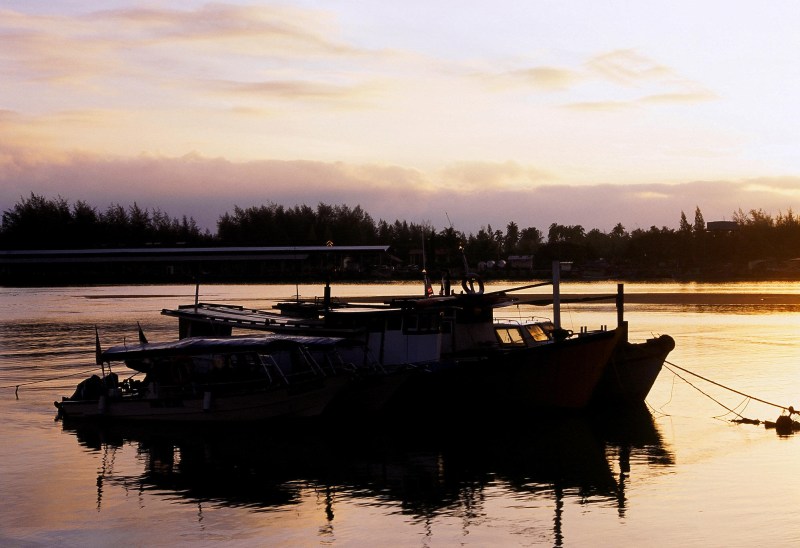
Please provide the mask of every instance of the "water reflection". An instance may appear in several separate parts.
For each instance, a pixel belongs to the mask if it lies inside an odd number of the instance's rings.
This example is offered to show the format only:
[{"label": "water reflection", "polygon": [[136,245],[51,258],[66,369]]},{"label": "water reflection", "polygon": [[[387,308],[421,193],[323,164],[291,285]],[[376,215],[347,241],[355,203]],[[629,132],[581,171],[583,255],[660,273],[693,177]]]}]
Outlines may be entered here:
[{"label": "water reflection", "polygon": [[[515,417],[512,423],[495,420],[472,424],[430,421],[424,424],[403,422],[352,424],[305,422],[276,427],[221,429],[151,428],[90,425],[79,427],[64,425],[82,445],[103,456],[103,465],[97,477],[97,505],[101,511],[104,490],[118,487],[158,493],[182,502],[252,508],[263,511],[295,506],[309,489],[324,496],[324,519],[332,525],[336,515],[336,501],[344,499],[378,507],[391,506],[421,522],[456,513],[469,521],[487,513],[483,508],[488,491],[502,490],[509,499],[547,501],[553,508],[553,536],[560,545],[563,507],[565,500],[616,507],[622,516],[626,508],[625,489],[634,459],[652,466],[671,466],[674,461],[647,409],[622,412],[568,417],[538,416]],[[134,448],[143,471],[127,475],[114,471],[114,453]]]}]

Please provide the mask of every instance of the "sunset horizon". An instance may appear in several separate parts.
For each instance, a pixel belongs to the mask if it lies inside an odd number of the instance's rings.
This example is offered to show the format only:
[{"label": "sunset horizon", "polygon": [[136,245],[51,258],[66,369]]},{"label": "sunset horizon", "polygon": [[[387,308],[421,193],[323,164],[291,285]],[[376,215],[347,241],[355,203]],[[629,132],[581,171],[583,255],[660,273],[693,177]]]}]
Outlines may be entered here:
[{"label": "sunset horizon", "polygon": [[189,216],[213,233],[222,214],[268,202],[286,206],[327,204],[359,205],[376,219],[428,223],[438,230],[451,224],[468,234],[488,225],[501,229],[510,221],[542,230],[555,223],[610,231],[619,222],[628,230],[677,226],[682,211],[691,216],[698,207],[707,221],[731,219],[737,211],[762,210],[773,216],[795,210],[800,189],[800,160],[796,154],[794,59],[798,8],[785,1],[762,7],[711,2],[644,5],[542,3],[528,6],[506,1],[488,6],[410,3],[365,9],[348,2],[227,3],[177,2],[164,9],[159,3],[115,1],[93,7],[71,2],[47,7],[17,0],[5,3],[0,20],[2,86],[0,99],[0,211],[32,194],[86,201],[101,211],[114,202]]}]

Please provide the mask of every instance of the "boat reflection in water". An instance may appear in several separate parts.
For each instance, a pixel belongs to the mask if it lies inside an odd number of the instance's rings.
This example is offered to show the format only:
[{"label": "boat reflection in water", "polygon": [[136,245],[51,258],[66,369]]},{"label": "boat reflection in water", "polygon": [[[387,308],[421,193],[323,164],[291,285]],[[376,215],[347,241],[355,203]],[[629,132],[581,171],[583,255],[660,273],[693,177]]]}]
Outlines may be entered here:
[{"label": "boat reflection in water", "polygon": [[325,494],[325,520],[334,525],[337,500],[347,499],[363,504],[399,506],[402,513],[423,520],[466,509],[468,515],[479,515],[489,491],[503,490],[503,500],[513,506],[521,500],[549,501],[555,513],[553,532],[556,545],[562,543],[561,514],[565,500],[604,504],[623,513],[626,507],[625,490],[631,459],[659,466],[669,466],[674,462],[646,408],[636,412],[627,409],[623,419],[612,415],[588,417],[583,415],[516,417],[513,426],[502,427],[502,421],[475,423],[430,421],[426,423],[397,422],[356,426],[317,421],[259,431],[230,429],[177,429],[98,424],[62,425],[84,446],[98,452],[126,451],[133,445],[145,467],[140,474],[117,474],[113,468],[100,470],[98,481],[98,510],[102,510],[103,490],[137,487],[142,491],[165,492],[170,499],[201,505],[283,510],[298,504],[309,490]]}]

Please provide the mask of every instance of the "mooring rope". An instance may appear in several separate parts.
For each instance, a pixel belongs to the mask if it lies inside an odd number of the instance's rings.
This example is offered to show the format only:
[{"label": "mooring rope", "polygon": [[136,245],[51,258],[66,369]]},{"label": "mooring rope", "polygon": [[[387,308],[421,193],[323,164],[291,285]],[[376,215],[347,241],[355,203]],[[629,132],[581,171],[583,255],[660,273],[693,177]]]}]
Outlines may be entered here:
[{"label": "mooring rope", "polygon": [[[786,406],[767,401],[745,393],[719,383],[675,364],[666,360],[664,363],[666,364],[703,380],[717,386],[753,400],[769,405],[788,412],[792,414],[796,412],[793,406]],[[680,376],[673,371],[676,376]],[[714,399],[706,394],[709,398]]]},{"label": "mooring rope", "polygon": [[[673,373],[674,378],[678,378],[716,403],[738,418],[729,420],[734,423],[758,425],[762,424],[767,428],[774,428],[779,435],[784,436],[800,431],[800,422],[792,419],[792,415],[798,412],[791,406],[784,406],[750,395],[717,382],[665,360],[663,367]],[[742,413],[746,409],[750,401],[754,400],[780,409],[788,414],[779,416],[775,422],[744,417],[741,413],[723,404],[676,372],[673,368],[678,369],[714,385],[744,397],[743,401],[736,407],[742,407]],[[714,418],[720,418],[725,415],[722,415]]]},{"label": "mooring rope", "polygon": [[95,368],[82,372],[77,372],[49,378],[30,381],[8,385],[0,386],[0,389],[14,388],[17,393],[20,387],[25,386],[67,378],[80,375],[85,375],[93,372],[97,369]]},{"label": "mooring rope", "polygon": [[[734,414],[740,418],[744,418],[741,414],[730,408],[725,405],[713,397],[690,382],[682,376],[674,371],[668,366],[665,367],[676,376],[685,382],[690,386],[694,388],[714,402],[716,403],[725,409],[730,413]],[[665,361],[665,363],[699,377],[704,378],[673,364],[669,362]],[[723,386],[713,381],[709,381],[716,385]]]}]

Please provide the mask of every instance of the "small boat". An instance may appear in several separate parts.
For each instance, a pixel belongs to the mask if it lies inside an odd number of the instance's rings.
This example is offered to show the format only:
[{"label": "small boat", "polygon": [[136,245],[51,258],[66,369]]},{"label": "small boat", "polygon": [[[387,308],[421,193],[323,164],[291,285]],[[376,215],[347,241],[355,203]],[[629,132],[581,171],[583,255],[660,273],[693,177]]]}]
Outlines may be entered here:
[{"label": "small boat", "polygon": [[[675,340],[667,334],[650,338],[640,344],[628,341],[628,327],[625,321],[617,328],[618,334],[617,342],[610,356],[592,396],[592,403],[599,405],[635,404],[644,402],[658,375],[668,355],[675,347]],[[557,330],[551,321],[530,319],[526,321],[508,320],[495,321],[494,328],[500,345],[504,347],[536,347],[546,342],[560,338],[566,340],[574,335],[569,331]],[[584,331],[577,335],[578,339],[590,332]]]},{"label": "small boat", "polygon": [[179,335],[198,334],[221,336],[231,335],[235,329],[343,337],[363,345],[364,351],[390,372],[397,366],[416,365],[428,374],[410,376],[400,392],[403,403],[417,405],[424,401],[485,402],[487,406],[499,402],[505,406],[548,407],[579,409],[587,406],[620,336],[617,330],[586,331],[575,337],[559,336],[568,332],[554,328],[552,337],[543,339],[532,345],[505,344],[498,338],[493,321],[494,310],[517,302],[506,291],[483,292],[482,281],[475,290],[467,281],[480,280],[472,274],[462,285],[467,291],[458,295],[448,290],[442,295],[391,299],[381,305],[364,306],[341,304],[331,307],[329,286],[325,288],[326,298],[314,309],[304,306],[301,314],[282,313],[292,308],[284,306],[281,313],[224,305],[198,303],[162,310],[162,314],[179,318]]},{"label": "small boat", "polygon": [[490,316],[487,323],[471,321],[467,311],[474,308],[460,308],[462,327],[457,327],[455,331],[462,331],[468,326],[472,345],[467,351],[462,344],[460,352],[470,352],[484,358],[486,363],[479,365],[479,375],[473,380],[480,393],[494,393],[494,399],[504,406],[523,409],[540,408],[583,409],[589,404],[610,358],[620,339],[621,331],[614,329],[582,330],[578,335],[558,327],[552,322],[513,322],[501,320],[496,321]]},{"label": "small boat", "polygon": [[[196,337],[170,342],[117,346],[101,352],[98,345],[98,362],[102,367],[103,376],[95,375],[80,383],[72,396],[55,403],[59,418],[66,420],[89,419],[136,421],[193,421],[198,422],[255,421],[285,417],[310,417],[320,415],[326,407],[352,380],[354,367],[346,367],[336,352],[344,341],[339,338],[264,334],[255,336],[215,338]],[[112,362],[123,362],[133,374],[122,382],[111,368]],[[145,374],[142,380],[135,379],[138,374]]]},{"label": "small boat", "polygon": [[627,339],[627,322],[623,338],[615,349],[595,392],[594,402],[601,405],[623,405],[638,404],[644,402],[661,370],[668,355],[675,347],[675,341],[671,336],[664,334],[646,339],[643,343],[632,343]]}]

